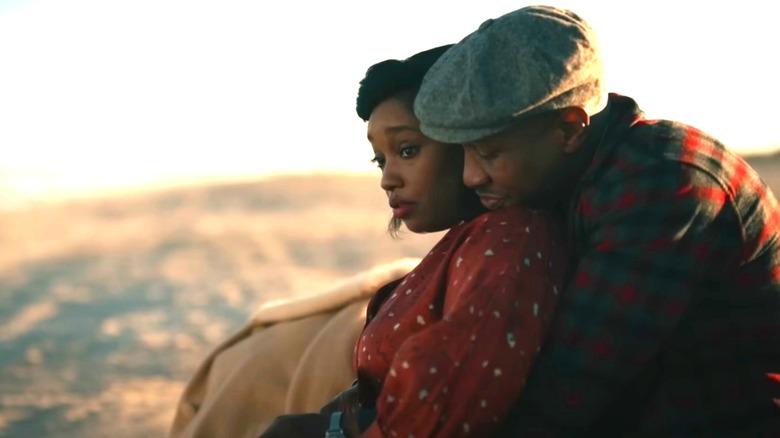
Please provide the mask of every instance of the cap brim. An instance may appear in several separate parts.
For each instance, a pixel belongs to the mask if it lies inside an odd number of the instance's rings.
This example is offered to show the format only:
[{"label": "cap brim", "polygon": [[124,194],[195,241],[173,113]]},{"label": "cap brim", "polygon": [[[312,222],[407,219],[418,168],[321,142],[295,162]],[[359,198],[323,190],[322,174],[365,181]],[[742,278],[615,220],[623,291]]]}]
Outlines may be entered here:
[{"label": "cap brim", "polygon": [[496,134],[510,127],[511,124],[486,128],[456,128],[432,126],[421,122],[420,127],[421,132],[431,139],[444,143],[454,143],[461,144],[476,141]]}]

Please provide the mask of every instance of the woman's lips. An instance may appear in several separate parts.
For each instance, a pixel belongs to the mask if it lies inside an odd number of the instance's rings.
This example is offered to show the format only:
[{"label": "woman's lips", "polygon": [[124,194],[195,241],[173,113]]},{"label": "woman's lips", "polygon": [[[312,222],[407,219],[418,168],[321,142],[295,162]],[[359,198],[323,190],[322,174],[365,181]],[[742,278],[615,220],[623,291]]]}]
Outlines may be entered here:
[{"label": "woman's lips", "polygon": [[392,205],[392,210],[394,218],[402,219],[406,216],[409,215],[414,208],[415,204],[411,203],[399,203]]},{"label": "woman's lips", "polygon": [[416,203],[393,197],[389,201],[389,205],[392,209],[393,215],[396,218],[401,219],[410,214],[415,207]]}]

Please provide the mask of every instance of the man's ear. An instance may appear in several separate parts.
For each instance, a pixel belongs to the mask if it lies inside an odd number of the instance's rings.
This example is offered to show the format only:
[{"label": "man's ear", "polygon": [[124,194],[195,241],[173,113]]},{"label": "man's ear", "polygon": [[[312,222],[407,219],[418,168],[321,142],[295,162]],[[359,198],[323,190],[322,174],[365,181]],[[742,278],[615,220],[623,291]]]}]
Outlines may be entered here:
[{"label": "man's ear", "polygon": [[590,122],[589,116],[583,108],[577,107],[570,107],[562,110],[561,115],[559,120],[560,128],[563,133],[564,137],[563,151],[567,153],[572,153],[577,151],[582,142],[581,140],[586,129]]}]

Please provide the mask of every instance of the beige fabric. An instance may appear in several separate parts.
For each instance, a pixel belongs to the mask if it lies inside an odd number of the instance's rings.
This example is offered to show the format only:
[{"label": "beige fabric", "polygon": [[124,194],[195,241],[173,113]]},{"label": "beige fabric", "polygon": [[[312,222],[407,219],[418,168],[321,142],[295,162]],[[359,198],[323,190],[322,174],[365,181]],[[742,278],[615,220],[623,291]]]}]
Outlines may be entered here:
[{"label": "beige fabric", "polygon": [[355,378],[352,362],[354,346],[365,321],[365,307],[371,295],[381,286],[406,274],[418,263],[420,259],[401,259],[392,263],[381,265],[339,282],[327,290],[304,297],[265,303],[253,316],[248,323],[209,354],[188,383],[178,404],[169,437],[175,438],[218,437],[257,437],[274,418],[285,413],[316,411],[337,393],[348,387]]}]

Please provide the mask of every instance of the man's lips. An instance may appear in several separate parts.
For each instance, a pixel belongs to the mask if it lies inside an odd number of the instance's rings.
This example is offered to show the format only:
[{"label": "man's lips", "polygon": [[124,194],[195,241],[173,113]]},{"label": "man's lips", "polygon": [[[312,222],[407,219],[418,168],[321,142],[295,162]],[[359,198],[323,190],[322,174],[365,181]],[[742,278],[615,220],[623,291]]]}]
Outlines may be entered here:
[{"label": "man's lips", "polygon": [[501,207],[504,203],[504,198],[499,196],[483,193],[478,193],[481,202],[487,209],[491,210],[495,210]]}]

